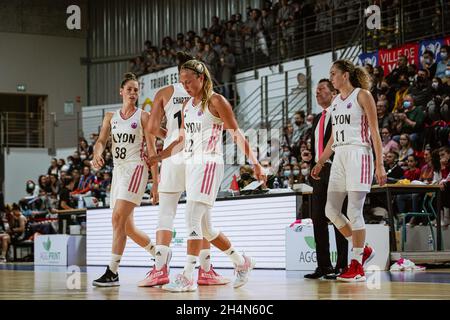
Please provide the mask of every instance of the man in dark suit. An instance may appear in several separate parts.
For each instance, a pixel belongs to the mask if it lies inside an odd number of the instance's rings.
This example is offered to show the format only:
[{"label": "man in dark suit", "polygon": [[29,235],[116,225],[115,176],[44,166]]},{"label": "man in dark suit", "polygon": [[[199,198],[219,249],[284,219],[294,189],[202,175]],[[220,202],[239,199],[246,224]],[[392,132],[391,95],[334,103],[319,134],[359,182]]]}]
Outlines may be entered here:
[{"label": "man in dark suit", "polygon": [[[328,219],[325,214],[325,207],[327,200],[327,192],[331,166],[332,156],[321,171],[319,180],[312,179],[313,192],[312,199],[312,217],[314,228],[314,234],[316,245],[317,267],[314,273],[306,274],[304,278],[313,279],[323,278],[333,280],[348,264],[348,242],[342,234],[335,228],[337,251],[337,259],[335,268],[332,267],[330,256],[329,244]],[[312,163],[311,168],[315,165],[326,146],[330,137],[332,131],[331,116],[329,110],[335,91],[331,82],[327,79],[320,80],[316,90],[316,97],[318,104],[322,107],[323,111],[316,116],[313,122],[311,139]],[[346,207],[346,200],[343,205]]]}]

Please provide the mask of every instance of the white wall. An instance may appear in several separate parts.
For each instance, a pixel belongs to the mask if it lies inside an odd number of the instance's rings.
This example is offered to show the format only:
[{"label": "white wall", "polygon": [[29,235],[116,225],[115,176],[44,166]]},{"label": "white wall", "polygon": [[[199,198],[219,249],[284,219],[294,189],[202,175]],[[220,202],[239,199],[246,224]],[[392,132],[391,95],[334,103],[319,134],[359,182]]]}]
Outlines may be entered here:
[{"label": "white wall", "polygon": [[[47,106],[47,113],[56,112],[59,125],[56,129],[56,147],[68,147],[77,142],[76,121],[76,112],[80,111],[80,107],[86,100],[86,68],[80,65],[80,58],[86,55],[86,40],[82,38],[70,38],[12,33],[0,33],[0,93],[17,93],[17,84],[26,84],[26,94],[48,95]],[[64,101],[73,101],[75,105],[74,115],[64,115]],[[81,97],[81,102],[76,104],[76,97]]]},{"label": "white wall", "polygon": [[[8,203],[16,202],[25,196],[25,185],[27,180],[33,180],[37,185],[38,181],[38,177],[43,174],[47,174],[48,167],[53,156],[48,155],[48,149],[40,149],[10,148],[9,153],[5,153],[5,178],[4,182],[5,198],[5,202]],[[56,149],[56,159],[62,158],[66,160],[67,156],[72,155],[77,147],[75,146],[70,148]]]},{"label": "white wall", "polygon": [[25,186],[27,180],[33,180],[36,184],[39,175],[46,173],[49,166],[51,157],[48,154],[47,149],[34,149],[14,148],[10,148],[9,153],[5,153],[5,179],[4,183],[5,187],[5,202],[8,203],[16,202],[26,195]]}]

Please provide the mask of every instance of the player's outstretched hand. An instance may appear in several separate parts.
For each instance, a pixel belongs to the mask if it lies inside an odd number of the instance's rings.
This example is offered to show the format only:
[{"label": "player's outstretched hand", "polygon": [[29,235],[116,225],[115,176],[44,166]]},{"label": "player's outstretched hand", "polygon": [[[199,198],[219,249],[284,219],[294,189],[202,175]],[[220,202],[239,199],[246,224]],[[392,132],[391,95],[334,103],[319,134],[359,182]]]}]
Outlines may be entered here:
[{"label": "player's outstretched hand", "polygon": [[157,205],[159,203],[159,199],[158,184],[154,184],[153,183],[151,192],[152,196],[152,203],[153,205]]}]

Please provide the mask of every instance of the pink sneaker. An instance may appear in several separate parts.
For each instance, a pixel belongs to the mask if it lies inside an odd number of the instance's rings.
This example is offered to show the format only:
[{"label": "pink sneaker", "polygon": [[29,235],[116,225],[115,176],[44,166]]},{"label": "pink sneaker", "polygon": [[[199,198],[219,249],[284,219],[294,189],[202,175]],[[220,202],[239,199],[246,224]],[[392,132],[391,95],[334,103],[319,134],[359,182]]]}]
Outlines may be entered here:
[{"label": "pink sneaker", "polygon": [[230,280],[216,273],[211,264],[210,270],[207,272],[200,267],[199,268],[197,285],[222,285],[227,284],[231,281]]},{"label": "pink sneaker", "polygon": [[141,280],[138,284],[139,287],[150,287],[164,285],[170,282],[169,276],[167,270],[167,266],[166,264],[160,269],[162,270],[157,270],[155,265],[150,272],[147,275],[145,279]]}]

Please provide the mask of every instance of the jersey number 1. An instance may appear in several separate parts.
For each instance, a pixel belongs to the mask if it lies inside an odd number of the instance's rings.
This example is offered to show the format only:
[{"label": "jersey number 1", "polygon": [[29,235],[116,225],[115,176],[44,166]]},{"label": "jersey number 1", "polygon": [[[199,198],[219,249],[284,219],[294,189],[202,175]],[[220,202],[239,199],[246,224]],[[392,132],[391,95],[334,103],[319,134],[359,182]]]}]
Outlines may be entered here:
[{"label": "jersey number 1", "polygon": [[178,120],[178,128],[181,129],[182,120],[181,115],[181,111],[178,111],[178,112],[174,114],[174,118],[177,118]]},{"label": "jersey number 1", "polygon": [[[344,130],[340,130],[342,131],[336,131],[336,138],[335,136],[336,142],[344,142],[345,138],[344,140]],[[339,134],[341,135],[341,139],[339,139]]]}]

